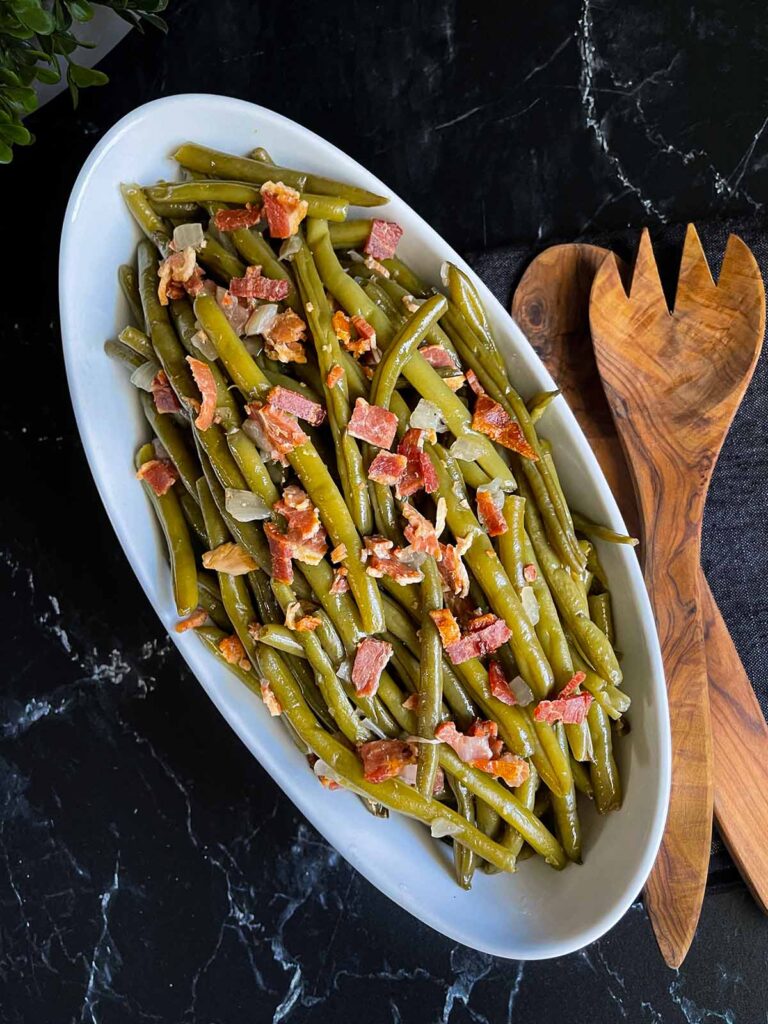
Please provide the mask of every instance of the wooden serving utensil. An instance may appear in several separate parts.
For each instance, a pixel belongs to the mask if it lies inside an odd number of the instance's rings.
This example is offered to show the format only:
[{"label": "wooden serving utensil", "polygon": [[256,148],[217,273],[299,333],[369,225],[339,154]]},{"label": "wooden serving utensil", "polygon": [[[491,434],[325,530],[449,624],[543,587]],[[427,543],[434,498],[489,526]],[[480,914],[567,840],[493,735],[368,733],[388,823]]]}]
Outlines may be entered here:
[{"label": "wooden serving utensil", "polygon": [[[630,474],[615,429],[594,358],[589,327],[589,299],[594,276],[610,250],[582,243],[553,246],[536,257],[524,272],[513,298],[512,313],[552,374],[583,429],[604,472],[631,534],[638,535],[638,513]],[[768,803],[763,795],[768,791],[768,724],[702,571],[699,578],[699,593],[703,614],[714,762],[714,808],[719,830],[744,879],[762,910],[768,913],[768,845],[760,838],[768,835]],[[622,280],[628,280],[628,269],[616,258]]]},{"label": "wooden serving utensil", "polygon": [[692,941],[701,908],[709,858],[713,793],[712,754],[704,627],[699,597],[701,527],[706,493],[718,453],[751,376],[762,343],[765,309],[760,272],[747,246],[731,235],[717,287],[713,281],[694,227],[687,229],[673,313],[667,307],[647,230],[642,234],[629,294],[625,291],[615,259],[608,256],[595,276],[590,301],[590,321],[594,350],[603,384],[633,475],[644,531],[646,583],[655,612],[667,677],[673,750],[671,798],[666,828],[659,854],[646,886],[646,903],[663,956],[669,965],[679,967]]}]

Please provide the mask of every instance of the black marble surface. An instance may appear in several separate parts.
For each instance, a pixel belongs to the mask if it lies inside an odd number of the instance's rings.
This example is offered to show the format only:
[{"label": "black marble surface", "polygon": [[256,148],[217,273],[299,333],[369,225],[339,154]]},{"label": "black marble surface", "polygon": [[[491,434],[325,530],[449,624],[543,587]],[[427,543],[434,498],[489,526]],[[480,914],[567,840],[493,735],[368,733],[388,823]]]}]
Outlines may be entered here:
[{"label": "black marble surface", "polygon": [[104,64],[114,83],[84,95],[76,113],[63,95],[30,121],[40,141],[3,170],[7,272],[1,314],[7,388],[0,412],[5,486],[0,504],[4,683],[0,691],[0,1020],[5,1024],[87,1024],[369,1021],[373,1024],[495,1024],[526,1021],[761,1024],[766,1018],[768,925],[727,867],[711,886],[691,954],[678,973],[664,968],[639,901],[612,932],[584,952],[550,963],[513,964],[474,953],[426,929],[362,881],[299,816],[225,725],[164,637],[113,537],[78,445],[60,354],[56,287],[58,230],[69,190],[87,152],[119,116],[152,97],[189,90],[221,92],[249,98],[297,119],[372,167],[463,252],[514,241],[537,245],[594,231],[647,223],[746,215],[761,223],[768,191],[768,24],[762,4],[638,2],[464,3],[325,3],[171,0],[169,36],[131,34]]}]

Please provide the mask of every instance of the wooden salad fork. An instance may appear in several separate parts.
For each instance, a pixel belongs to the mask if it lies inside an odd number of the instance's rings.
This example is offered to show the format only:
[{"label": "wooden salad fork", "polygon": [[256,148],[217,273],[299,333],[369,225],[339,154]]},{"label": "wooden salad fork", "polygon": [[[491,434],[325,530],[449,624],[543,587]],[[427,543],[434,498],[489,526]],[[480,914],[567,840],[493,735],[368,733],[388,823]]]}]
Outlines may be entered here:
[{"label": "wooden salad fork", "polygon": [[[598,246],[574,243],[550,247],[531,261],[514,292],[512,314],[552,374],[585,433],[606,476],[631,534],[638,535],[639,517],[629,470],[615,429],[594,358],[589,327],[589,299],[594,277],[610,250]],[[703,614],[713,748],[715,816],[721,835],[760,908],[768,913],[768,845],[762,839],[768,832],[768,727],[750,682],[702,571],[699,577],[699,592]],[[628,280],[628,267],[616,257],[622,280]]]},{"label": "wooden salad fork", "polygon": [[729,240],[718,284],[713,281],[695,229],[691,224],[686,234],[673,312],[667,306],[647,230],[642,234],[629,294],[625,290],[615,258],[607,257],[595,276],[590,299],[590,324],[598,369],[633,475],[644,532],[644,574],[656,617],[667,679],[673,747],[671,796],[667,823],[659,854],[646,886],[646,904],[666,963],[678,967],[689,949],[699,917],[709,862],[713,798],[712,749],[703,620],[699,594],[701,529],[705,498],[715,461],[753,371],[762,342],[766,304],[759,269],[749,249],[734,235]]}]

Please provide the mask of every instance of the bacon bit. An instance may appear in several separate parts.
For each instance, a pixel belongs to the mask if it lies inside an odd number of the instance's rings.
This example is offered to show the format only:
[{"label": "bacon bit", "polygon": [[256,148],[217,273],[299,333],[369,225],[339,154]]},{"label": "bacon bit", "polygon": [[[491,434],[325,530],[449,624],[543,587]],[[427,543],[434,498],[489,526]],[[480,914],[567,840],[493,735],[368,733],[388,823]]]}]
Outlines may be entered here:
[{"label": "bacon bit", "polygon": [[377,691],[381,675],[392,654],[392,646],[388,642],[370,637],[366,637],[357,647],[351,675],[351,680],[359,696],[373,696]]},{"label": "bacon bit", "polygon": [[417,711],[419,707],[419,695],[415,693],[412,694],[401,703],[402,708],[409,711]]},{"label": "bacon bit", "polygon": [[281,715],[283,711],[282,707],[272,689],[269,683],[265,680],[260,680],[260,687],[262,699],[269,712],[272,717],[277,717]]},{"label": "bacon bit", "polygon": [[287,537],[291,543],[300,543],[314,537],[322,528],[317,508],[313,506],[309,498],[303,490],[295,485],[290,485],[284,489],[282,498],[273,505],[273,510],[284,516],[287,521]]},{"label": "bacon bit", "polygon": [[398,420],[394,413],[375,405],[371,405],[364,399],[360,397],[356,401],[352,415],[347,426],[348,433],[352,436],[381,448],[389,449],[396,435]]},{"label": "bacon bit", "polygon": [[299,511],[305,511],[313,507],[310,499],[307,493],[297,484],[289,484],[283,489],[282,498],[286,508]]},{"label": "bacon bit", "polygon": [[451,352],[440,344],[431,344],[418,349],[419,354],[434,368],[458,368],[457,364]]},{"label": "bacon bit", "polygon": [[247,671],[251,670],[251,665],[244,648],[240,640],[235,634],[221,639],[218,644],[218,648],[227,662]]},{"label": "bacon bit", "polygon": [[272,523],[266,522],[263,527],[268,542],[271,559],[271,578],[277,582],[291,584],[294,578],[292,562],[293,547],[284,534]]},{"label": "bacon bit", "polygon": [[435,737],[450,746],[464,763],[472,763],[479,760],[490,760],[493,756],[493,751],[488,733],[484,731],[474,735],[465,734],[460,732],[453,721],[447,721],[440,724],[435,731]]},{"label": "bacon bit", "polygon": [[187,356],[186,360],[190,367],[195,383],[200,391],[203,399],[199,413],[195,420],[195,425],[199,430],[204,431],[210,428],[214,421],[217,405],[217,389],[215,380],[209,365],[191,356]]},{"label": "bacon bit", "polygon": [[586,679],[586,673],[582,671],[577,671],[563,687],[560,691],[558,695],[559,698],[566,698],[570,697],[576,693],[579,687]]},{"label": "bacon bit", "polygon": [[493,495],[490,491],[478,491],[476,495],[476,502],[479,521],[490,537],[502,536],[507,531],[508,525],[501,509],[498,508]]},{"label": "bacon bit", "polygon": [[350,330],[351,321],[341,309],[335,311],[332,317],[332,326],[338,340],[345,345],[350,341],[351,337],[351,328]]},{"label": "bacon bit", "polygon": [[364,777],[366,781],[376,783],[383,782],[398,776],[404,767],[416,763],[417,757],[415,745],[401,740],[384,739],[357,744],[357,752],[363,764]]},{"label": "bacon bit", "polygon": [[179,478],[179,474],[171,461],[166,459],[152,459],[143,463],[136,474],[137,478],[147,483],[158,497],[166,494]]},{"label": "bacon bit", "polygon": [[267,181],[260,189],[264,204],[264,212],[266,216],[271,237],[283,239],[290,237],[296,233],[302,220],[307,216],[308,203],[301,198],[299,192],[281,182],[276,182]]},{"label": "bacon bit", "polygon": [[498,738],[498,725],[495,721],[478,719],[474,720],[468,728],[466,734],[471,737],[477,737],[482,736],[488,739],[493,757],[500,756],[504,746],[503,741]]},{"label": "bacon bit", "polygon": [[472,428],[484,434],[505,447],[533,461],[538,461],[538,456],[536,452],[526,439],[519,424],[513,421],[501,405],[485,394],[480,394],[476,402],[472,420]]},{"label": "bacon bit", "polygon": [[448,609],[439,609],[428,612],[436,626],[443,646],[446,649],[460,640],[461,634],[459,625],[452,611]]},{"label": "bacon bit", "polygon": [[184,283],[183,288],[190,297],[195,297],[205,289],[204,270],[198,265],[196,265],[191,275]]},{"label": "bacon bit", "polygon": [[492,624],[497,620],[497,616],[492,613],[485,613],[483,614],[476,615],[469,619],[467,625],[467,629],[469,633],[477,632]]},{"label": "bacon bit", "polygon": [[390,273],[388,269],[374,257],[369,255],[364,258],[364,264],[368,269],[372,270],[386,278],[390,278]]},{"label": "bacon bit", "polygon": [[346,544],[343,542],[333,548],[330,554],[330,558],[332,562],[337,563],[342,562],[347,556],[347,549]]},{"label": "bacon bit", "polygon": [[437,475],[429,455],[423,451],[425,436],[425,431],[418,428],[410,428],[404,435],[397,448],[397,453],[406,456],[407,466],[396,486],[396,496],[401,499],[409,497],[422,488],[428,493],[433,493],[437,490],[439,485]]},{"label": "bacon bit", "polygon": [[402,514],[409,524],[404,531],[405,538],[415,551],[422,551],[433,556],[438,562],[442,557],[442,552],[435,527],[430,521],[415,509],[412,505],[405,503],[402,508]]},{"label": "bacon bit", "polygon": [[499,757],[486,760],[475,760],[471,762],[472,766],[497,778],[501,778],[510,788],[516,788],[529,778],[530,772],[530,767],[524,759],[508,752]]},{"label": "bacon bit", "polygon": [[345,372],[344,368],[337,364],[334,364],[329,371],[326,377],[326,384],[329,389],[334,387],[345,377]]},{"label": "bacon bit", "polygon": [[242,575],[254,570],[258,567],[256,562],[239,544],[228,542],[202,554],[202,563],[205,568],[210,569],[233,576]]},{"label": "bacon bit", "polygon": [[267,400],[271,407],[290,413],[314,426],[319,426],[325,421],[326,413],[320,404],[309,399],[300,393],[278,385],[272,388],[268,394]]},{"label": "bacon bit", "polygon": [[174,627],[176,632],[180,634],[192,629],[196,629],[205,624],[208,617],[208,612],[203,608],[199,607],[186,618],[178,622]]},{"label": "bacon bit", "polygon": [[321,527],[317,533],[310,537],[303,540],[293,542],[293,558],[303,563],[314,565],[319,564],[325,556],[327,551],[327,535],[325,529]]},{"label": "bacon bit", "polygon": [[533,712],[534,719],[552,724],[561,721],[566,724],[582,724],[585,720],[590,707],[593,701],[593,695],[587,692],[572,695],[564,698],[560,697],[554,700],[541,700]]},{"label": "bacon bit", "polygon": [[373,481],[384,485],[395,486],[406,468],[408,459],[405,455],[392,453],[385,451],[380,451],[369,466],[368,473],[368,478]]},{"label": "bacon bit", "polygon": [[321,620],[316,616],[310,614],[306,614],[301,602],[297,601],[293,601],[288,605],[285,615],[285,626],[292,631],[305,632],[313,632],[321,624]]},{"label": "bacon bit", "polygon": [[452,376],[443,378],[443,382],[449,389],[455,393],[462,387],[465,382],[465,378],[463,374],[460,373]]},{"label": "bacon bit", "polygon": [[476,373],[471,369],[466,370],[466,380],[472,390],[477,396],[481,396],[485,394],[485,390],[480,383]]},{"label": "bacon bit", "polygon": [[518,704],[517,698],[509,686],[508,682],[500,665],[497,661],[491,661],[488,667],[488,676],[489,688],[492,695],[503,703],[512,706]]},{"label": "bacon bit", "polygon": [[306,324],[291,308],[277,315],[273,320],[264,334],[265,344],[265,353],[268,358],[285,363],[295,362],[302,364],[307,362],[303,341],[306,337]]},{"label": "bacon bit", "polygon": [[288,463],[286,456],[296,448],[309,440],[294,417],[268,404],[261,406],[253,402],[245,407],[248,417],[258,425],[260,437],[258,443],[269,459],[277,461],[285,467]]},{"label": "bacon bit", "polygon": [[259,299],[277,302],[285,299],[289,291],[289,282],[284,279],[272,279],[262,275],[262,267],[258,266],[247,266],[244,277],[230,279],[229,293],[239,299]]},{"label": "bacon bit", "polygon": [[462,556],[471,546],[473,538],[459,538],[456,545],[444,544],[439,545],[443,556],[438,563],[438,567],[445,586],[450,594],[456,597],[463,598],[469,594],[469,578],[467,570],[462,560]]},{"label": "bacon bit", "polygon": [[398,556],[402,554],[402,550],[394,547],[393,542],[379,535],[364,538],[365,548],[364,554],[367,560],[366,569],[366,574],[374,578],[380,578],[387,576],[400,585],[422,582],[424,576],[417,567],[405,564]]},{"label": "bacon bit", "polygon": [[184,284],[193,277],[196,265],[196,253],[194,248],[190,246],[179,252],[171,252],[159,265],[157,273],[160,280],[158,287],[158,298],[162,306],[166,306],[171,298],[179,298],[185,293]]},{"label": "bacon bit", "polygon": [[220,231],[229,232],[254,226],[262,219],[262,208],[246,202],[245,207],[218,210],[213,217],[214,226]]},{"label": "bacon bit", "polygon": [[165,414],[180,412],[182,407],[176,395],[171,386],[165,371],[161,369],[152,380],[150,385],[154,403],[158,413]]},{"label": "bacon bit", "polygon": [[538,572],[536,566],[533,564],[526,564],[523,568],[523,576],[526,582],[532,583],[536,581],[538,577]]},{"label": "bacon bit", "polygon": [[370,233],[363,247],[363,253],[373,257],[377,260],[390,258],[395,255],[396,248],[403,233],[403,229],[395,222],[391,222],[379,219],[373,219]]},{"label": "bacon bit", "polygon": [[348,573],[347,567],[339,566],[334,571],[334,579],[329,589],[329,593],[334,596],[338,596],[349,591],[349,584],[347,579]]},{"label": "bacon bit", "polygon": [[460,664],[472,658],[481,657],[496,650],[509,640],[511,632],[504,621],[496,618],[493,623],[468,634],[445,649],[452,664]]},{"label": "bacon bit", "polygon": [[356,338],[347,340],[343,342],[345,348],[353,354],[358,359],[367,352],[375,352],[377,349],[376,331],[368,322],[365,318],[359,315],[351,316],[350,321],[356,332]]}]

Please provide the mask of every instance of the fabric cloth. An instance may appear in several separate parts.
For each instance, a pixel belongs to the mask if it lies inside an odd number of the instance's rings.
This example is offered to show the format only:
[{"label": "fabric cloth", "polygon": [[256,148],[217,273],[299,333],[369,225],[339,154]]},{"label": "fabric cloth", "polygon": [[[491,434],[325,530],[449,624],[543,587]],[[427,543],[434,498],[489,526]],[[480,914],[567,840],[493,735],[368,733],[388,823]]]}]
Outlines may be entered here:
[{"label": "fabric cloth", "polygon": [[[768,431],[764,428],[768,409],[768,347],[763,349],[752,381],[738,411],[715,468],[705,508],[702,545],[702,563],[715,598],[758,697],[763,712],[768,719],[768,549],[765,526],[768,521]],[[508,310],[514,288],[526,266],[545,246],[516,245],[468,256],[469,262]],[[764,280],[768,279],[768,236],[755,222],[697,224],[709,265],[716,280],[730,232],[739,235],[752,250],[760,266]],[[653,232],[654,249],[668,301],[672,302],[686,225],[675,225]],[[615,234],[580,237],[579,241],[601,245],[614,250],[632,265],[640,232],[627,230]],[[714,840],[710,879],[728,874],[729,860],[717,835]]]}]

